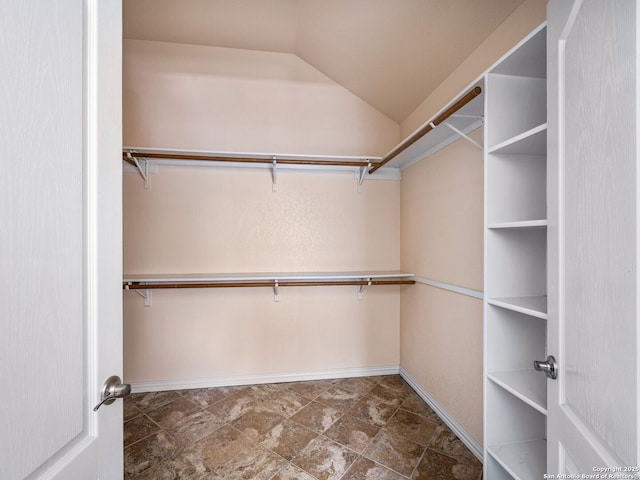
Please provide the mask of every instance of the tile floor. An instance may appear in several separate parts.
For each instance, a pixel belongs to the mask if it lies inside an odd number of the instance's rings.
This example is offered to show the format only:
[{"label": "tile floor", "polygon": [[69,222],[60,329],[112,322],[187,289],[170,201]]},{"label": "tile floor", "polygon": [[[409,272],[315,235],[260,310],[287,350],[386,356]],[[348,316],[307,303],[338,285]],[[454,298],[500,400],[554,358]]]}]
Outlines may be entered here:
[{"label": "tile floor", "polygon": [[253,479],[260,480],[476,480],[481,479],[481,464],[407,384],[398,375],[334,380],[133,394],[125,402],[124,447],[126,480],[169,479],[217,480]]}]

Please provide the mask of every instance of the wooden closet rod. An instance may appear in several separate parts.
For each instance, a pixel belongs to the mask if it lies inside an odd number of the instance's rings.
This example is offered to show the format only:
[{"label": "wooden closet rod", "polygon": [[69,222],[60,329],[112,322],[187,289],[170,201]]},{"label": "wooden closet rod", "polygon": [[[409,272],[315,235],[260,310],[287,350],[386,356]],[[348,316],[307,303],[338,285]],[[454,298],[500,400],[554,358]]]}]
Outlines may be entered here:
[{"label": "wooden closet rod", "polygon": [[[241,163],[255,163],[272,164],[274,159],[264,158],[211,156],[192,154],[184,154],[149,152],[131,152],[132,156],[137,158],[160,159],[199,161],[207,161]],[[295,159],[280,159],[276,156],[275,160],[278,165],[311,165],[334,166],[357,167],[367,167],[369,163],[373,166],[377,166],[380,162],[376,161],[368,161],[364,160],[360,161],[333,160],[329,159],[325,160]],[[123,155],[123,160],[135,166],[135,162],[129,160],[126,151]]]},{"label": "wooden closet rod", "polygon": [[[276,281],[262,281],[260,282],[221,282],[199,283],[195,282],[185,283],[167,283],[149,284],[133,283],[124,285],[123,288],[133,290],[160,289],[202,288],[244,287],[276,287]],[[380,285],[404,285],[415,284],[415,280],[410,279],[406,280],[402,279],[396,280],[373,280],[369,281],[365,280],[335,281],[278,281],[277,287],[308,286],[357,286]]]},{"label": "wooden closet rod", "polygon": [[382,160],[375,165],[369,170],[369,174],[373,173],[378,169],[390,161],[417,141],[441,123],[476,97],[482,93],[481,87],[477,86],[468,92],[435,119],[414,133],[403,142],[386,155]]}]

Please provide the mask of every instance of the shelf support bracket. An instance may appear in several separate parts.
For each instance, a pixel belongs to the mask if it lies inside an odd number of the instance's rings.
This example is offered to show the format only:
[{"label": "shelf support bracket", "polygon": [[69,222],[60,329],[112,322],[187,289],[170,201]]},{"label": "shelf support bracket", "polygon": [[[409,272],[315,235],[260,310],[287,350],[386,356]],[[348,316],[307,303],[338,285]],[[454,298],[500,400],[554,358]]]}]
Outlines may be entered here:
[{"label": "shelf support bracket", "polygon": [[441,124],[446,126],[466,140],[481,150],[483,150],[483,146],[479,143],[474,140],[462,131],[454,126],[448,122],[447,123],[446,121]]},{"label": "shelf support bracket", "polygon": [[152,297],[151,294],[151,290],[149,289],[140,290],[136,289],[137,290],[133,290],[144,299],[144,306],[147,307],[151,307],[152,302],[151,301]]},{"label": "shelf support bracket", "polygon": [[363,298],[364,291],[366,287],[371,285],[371,278],[368,278],[366,279],[367,283],[366,285],[360,285],[358,290],[357,297],[358,300],[362,300]]},{"label": "shelf support bracket", "polygon": [[275,155],[273,156],[272,167],[272,192],[277,192],[277,160]]},{"label": "shelf support bracket", "polygon": [[363,166],[359,168],[358,185],[357,189],[358,193],[362,193],[362,187],[366,173],[368,172],[371,167],[371,162],[368,162],[367,166]]},{"label": "shelf support bracket", "polygon": [[140,164],[140,162],[136,156],[132,156],[131,152],[127,152],[127,157],[134,162],[135,165],[144,181],[144,188],[149,189],[151,188],[148,169],[148,160],[145,158],[142,159],[143,167]]},{"label": "shelf support bracket", "polygon": [[276,278],[274,285],[274,302],[279,302],[279,283],[277,279]]}]

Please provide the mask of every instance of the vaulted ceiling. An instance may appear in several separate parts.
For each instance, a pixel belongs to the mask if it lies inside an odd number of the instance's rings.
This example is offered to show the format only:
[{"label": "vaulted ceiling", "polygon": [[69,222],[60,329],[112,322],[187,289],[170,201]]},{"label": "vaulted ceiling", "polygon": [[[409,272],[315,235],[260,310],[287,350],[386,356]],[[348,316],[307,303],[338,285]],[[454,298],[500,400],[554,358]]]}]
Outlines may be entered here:
[{"label": "vaulted ceiling", "polygon": [[171,42],[286,53],[296,55],[395,121],[400,123],[525,0],[124,0],[124,38]]}]

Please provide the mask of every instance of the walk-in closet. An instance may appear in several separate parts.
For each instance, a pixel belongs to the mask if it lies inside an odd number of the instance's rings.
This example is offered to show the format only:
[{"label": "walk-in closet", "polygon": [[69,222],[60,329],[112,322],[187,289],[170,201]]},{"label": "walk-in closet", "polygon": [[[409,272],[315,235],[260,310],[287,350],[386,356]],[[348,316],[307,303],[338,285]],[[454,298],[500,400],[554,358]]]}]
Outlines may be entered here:
[{"label": "walk-in closet", "polygon": [[640,12],[636,0],[103,0],[7,1],[0,17],[0,64],[5,65],[0,102],[9,119],[2,127],[0,178],[3,258],[0,376],[9,387],[0,404],[0,479],[361,480],[529,480],[568,478],[640,478],[638,277],[638,163]]}]

